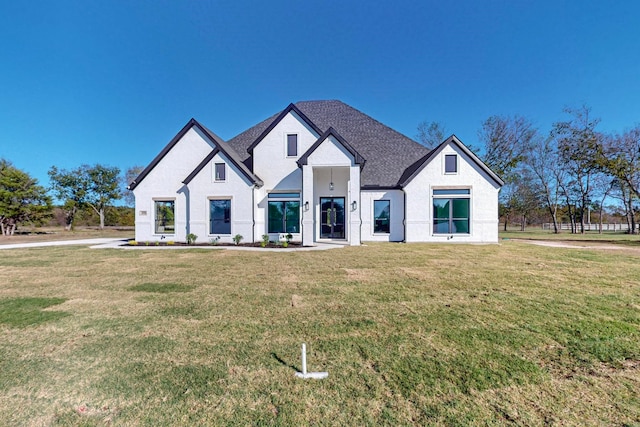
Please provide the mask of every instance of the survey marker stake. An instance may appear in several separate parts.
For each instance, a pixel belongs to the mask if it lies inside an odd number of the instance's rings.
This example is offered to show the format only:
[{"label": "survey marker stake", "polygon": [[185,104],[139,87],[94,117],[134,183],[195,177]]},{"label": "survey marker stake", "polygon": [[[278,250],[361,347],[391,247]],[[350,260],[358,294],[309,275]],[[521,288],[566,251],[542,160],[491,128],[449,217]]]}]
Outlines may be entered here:
[{"label": "survey marker stake", "polygon": [[302,345],[302,350],[301,354],[302,358],[302,372],[296,372],[296,376],[300,378],[306,379],[308,378],[319,379],[328,378],[328,372],[307,372],[306,359],[306,345],[304,342]]}]

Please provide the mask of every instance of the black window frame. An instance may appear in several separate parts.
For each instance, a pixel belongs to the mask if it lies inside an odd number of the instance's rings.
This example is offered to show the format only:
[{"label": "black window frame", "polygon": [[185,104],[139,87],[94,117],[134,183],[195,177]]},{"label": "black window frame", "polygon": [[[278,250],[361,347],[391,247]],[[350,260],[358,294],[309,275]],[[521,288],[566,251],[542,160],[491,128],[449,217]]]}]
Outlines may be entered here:
[{"label": "black window frame", "polygon": [[[471,234],[471,193],[470,189],[434,189],[432,193],[432,204],[433,214],[432,223],[434,235],[467,235]],[[436,200],[441,201],[445,201],[445,207],[448,203],[448,211],[447,216],[438,216],[438,206],[436,206]],[[466,217],[454,216],[456,211],[456,206],[462,201],[466,202]],[[458,226],[466,223],[466,231],[458,231]],[[446,223],[446,231],[437,231]]]},{"label": "black window frame", "polygon": [[[231,199],[209,199],[209,235],[231,235],[231,224],[232,226],[231,217],[232,214],[231,209]],[[223,208],[224,212],[224,216],[222,222],[227,228],[228,226],[228,231],[218,231],[213,229],[215,219],[213,215],[212,208],[213,204],[217,202],[226,202],[227,206]]]},{"label": "black window frame", "polygon": [[[267,212],[267,234],[286,233],[300,233],[301,205],[300,191],[289,191],[291,192],[268,193]],[[272,211],[271,206],[278,206],[277,211],[283,214],[281,217],[276,219],[272,218]],[[289,221],[290,215],[295,209],[296,220]],[[279,227],[274,226],[279,222]]]},{"label": "black window frame", "polygon": [[287,134],[286,137],[286,145],[287,143],[286,149],[287,157],[297,157],[298,155],[298,135],[296,134]]},{"label": "black window frame", "polygon": [[[457,174],[458,172],[458,155],[456,154],[445,154],[445,164],[444,166],[445,174]],[[449,170],[449,166],[453,165],[453,170]],[[453,163],[451,164],[448,159],[453,159]]]},{"label": "black window frame", "polygon": [[[171,199],[158,199],[154,201],[154,234],[167,235],[171,235],[175,234],[175,200]],[[161,208],[161,204],[170,205],[171,219],[167,214],[160,215]]]},{"label": "black window frame", "polygon": [[[373,222],[374,220],[373,230],[374,234],[390,234],[390,204],[391,206],[390,200],[386,199],[382,199],[378,200],[374,200],[373,213]],[[376,204],[380,203],[384,203],[386,202],[388,209],[387,208],[388,213],[388,217],[386,219],[382,218],[376,217]],[[386,222],[386,226],[384,226],[384,222]],[[386,228],[386,231],[383,229]],[[382,230],[379,228],[383,228]]]},{"label": "black window frame", "polygon": [[[226,164],[224,163],[215,163],[214,166],[214,181],[218,182],[222,182],[226,181]],[[221,170],[221,174],[219,173]]]}]

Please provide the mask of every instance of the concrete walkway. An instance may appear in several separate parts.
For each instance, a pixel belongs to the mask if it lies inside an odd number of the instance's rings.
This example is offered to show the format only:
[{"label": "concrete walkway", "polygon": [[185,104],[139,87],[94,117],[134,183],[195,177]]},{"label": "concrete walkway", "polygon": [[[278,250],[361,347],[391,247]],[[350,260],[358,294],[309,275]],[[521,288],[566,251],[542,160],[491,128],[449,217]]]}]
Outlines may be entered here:
[{"label": "concrete walkway", "polygon": [[0,245],[0,250],[7,249],[31,248],[38,247],[62,246],[77,245],[93,245],[92,247],[103,247],[101,246],[117,247],[127,241],[129,239],[99,238],[94,238],[92,239],[66,240],[58,241],[51,241],[27,243],[7,244]]},{"label": "concrete walkway", "polygon": [[216,246],[212,245],[208,246],[148,246],[144,245],[136,246],[122,246],[130,239],[100,238],[88,239],[56,241],[25,243],[0,245],[0,250],[7,249],[15,249],[41,247],[78,245],[87,245],[92,249],[113,249],[136,250],[180,250],[203,249],[216,249],[254,251],[290,252],[305,251],[324,250],[341,248],[347,244],[335,243],[318,243],[314,246],[304,247],[276,248],[267,248],[243,246],[226,246],[220,245]]}]

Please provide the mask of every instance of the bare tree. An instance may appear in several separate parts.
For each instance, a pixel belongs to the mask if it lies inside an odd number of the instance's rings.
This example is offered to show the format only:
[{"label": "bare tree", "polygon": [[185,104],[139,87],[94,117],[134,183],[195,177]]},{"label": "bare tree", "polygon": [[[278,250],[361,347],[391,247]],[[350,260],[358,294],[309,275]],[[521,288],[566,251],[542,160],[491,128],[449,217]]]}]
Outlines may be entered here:
[{"label": "bare tree", "polygon": [[500,193],[500,213],[505,219],[504,229],[506,232],[509,219],[514,212],[517,198],[518,184],[521,174],[516,172],[538,131],[528,119],[517,115],[512,117],[495,115],[490,117],[484,121],[478,133],[479,140],[484,144],[484,153],[480,156],[487,165],[504,180],[505,184]]},{"label": "bare tree", "polygon": [[537,183],[539,192],[544,205],[552,220],[554,233],[559,233],[558,218],[557,219],[560,194],[560,184],[564,178],[564,171],[559,167],[558,154],[553,139],[537,137],[533,139],[530,149],[524,158],[524,162],[531,174],[532,180]]},{"label": "bare tree", "polygon": [[430,149],[435,147],[445,140],[446,128],[442,123],[434,121],[430,122],[424,121],[417,126],[418,133],[416,136],[416,138],[421,144]]},{"label": "bare tree", "polygon": [[570,120],[553,123],[552,135],[556,140],[560,160],[567,175],[568,181],[562,185],[570,210],[573,204],[575,222],[579,214],[580,222],[580,232],[585,233],[585,210],[589,204],[592,193],[592,179],[594,175],[600,168],[599,162],[602,157],[602,135],[594,130],[600,120],[592,117],[591,110],[588,106],[584,105],[576,109],[565,108],[565,112],[571,115]]},{"label": "bare tree", "polygon": [[127,188],[139,175],[144,169],[144,166],[132,166],[125,171],[124,180],[124,185],[123,196],[125,203],[129,206],[135,206],[135,197],[132,191]]}]

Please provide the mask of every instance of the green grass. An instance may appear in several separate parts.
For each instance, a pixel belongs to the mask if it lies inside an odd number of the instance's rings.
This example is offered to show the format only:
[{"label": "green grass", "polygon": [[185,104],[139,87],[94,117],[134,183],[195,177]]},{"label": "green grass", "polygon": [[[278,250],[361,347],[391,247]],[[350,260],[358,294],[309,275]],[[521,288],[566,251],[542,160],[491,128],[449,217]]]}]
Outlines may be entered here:
[{"label": "green grass", "polygon": [[[640,252],[628,245],[620,251],[548,248],[508,240],[499,245],[376,244],[328,251],[283,253],[189,250],[154,251],[96,250],[64,247],[5,251],[0,259],[0,272],[5,280],[0,290],[0,315],[19,300],[32,313],[64,313],[66,317],[54,317],[29,324],[0,323],[0,425],[550,425],[633,425],[640,420]],[[328,380],[299,380],[301,342],[307,342],[309,370],[330,372]]]},{"label": "green grass", "polygon": [[61,304],[66,300],[62,298],[45,298],[17,297],[19,298],[0,299],[0,324],[18,328],[29,326],[33,326],[65,317],[68,313],[60,311],[43,311],[44,309]]}]

